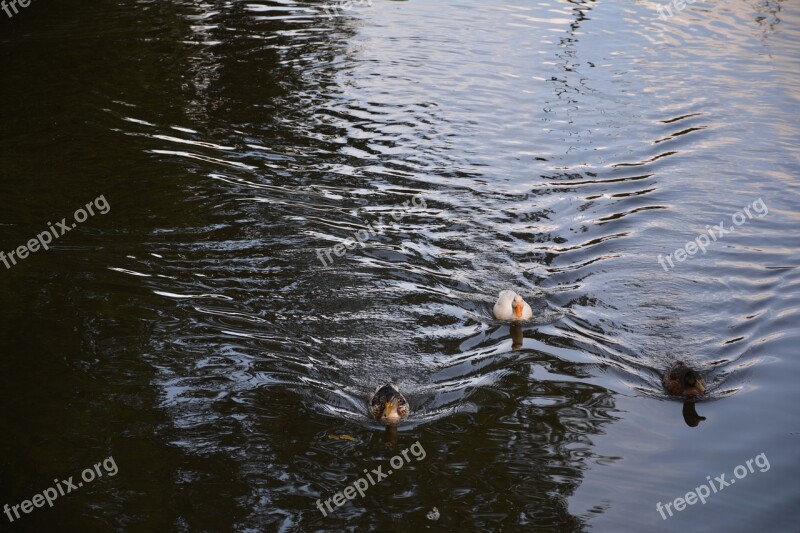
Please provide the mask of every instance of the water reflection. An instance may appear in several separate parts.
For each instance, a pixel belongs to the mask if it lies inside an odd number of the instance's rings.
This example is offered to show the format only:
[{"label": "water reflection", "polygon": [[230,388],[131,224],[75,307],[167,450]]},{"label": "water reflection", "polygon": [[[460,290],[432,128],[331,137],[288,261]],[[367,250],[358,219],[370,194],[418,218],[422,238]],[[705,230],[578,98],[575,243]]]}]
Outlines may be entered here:
[{"label": "water reflection", "polygon": [[510,335],[512,339],[512,350],[519,350],[523,345],[523,336],[522,325],[518,323],[512,323],[509,328],[510,330]]},{"label": "water reflection", "polygon": [[696,412],[695,401],[689,400],[683,401],[683,407],[682,412],[684,420],[689,427],[697,427],[700,422],[706,420],[706,417],[701,416]]}]

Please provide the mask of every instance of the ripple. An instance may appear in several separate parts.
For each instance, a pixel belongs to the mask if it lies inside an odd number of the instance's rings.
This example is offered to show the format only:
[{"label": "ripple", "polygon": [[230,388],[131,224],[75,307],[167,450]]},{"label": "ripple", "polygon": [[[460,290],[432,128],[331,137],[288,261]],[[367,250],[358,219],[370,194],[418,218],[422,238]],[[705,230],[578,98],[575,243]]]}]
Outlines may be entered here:
[{"label": "ripple", "polygon": [[[69,76],[95,80],[94,69],[109,76],[89,93],[99,111],[80,121],[48,106],[48,122],[100,129],[96,138],[63,143],[72,165],[92,171],[83,187],[93,190],[103,182],[116,194],[114,223],[89,228],[56,252],[74,263],[80,286],[59,300],[92,299],[94,313],[74,325],[97,356],[81,364],[154,406],[149,423],[126,405],[124,431],[169,447],[157,461],[196,505],[170,511],[172,527],[247,530],[370,529],[427,526],[422,508],[437,503],[448,523],[479,530],[652,528],[652,499],[685,489],[678,476],[640,476],[656,459],[672,473],[716,468],[721,451],[704,452],[696,442],[755,447],[780,441],[763,413],[790,396],[798,313],[797,176],[795,70],[797,16],[782,3],[691,4],[675,18],[660,20],[654,3],[573,3],[383,2],[326,16],[320,5],[282,1],[238,3],[143,2],[106,31],[137,52],[130,58],[114,57],[120,75],[94,60]],[[370,465],[419,438],[430,457],[320,523],[313,502],[330,496]],[[710,389],[699,409],[709,421],[689,429],[661,386],[661,374],[679,357],[705,374]],[[667,272],[657,260],[761,196],[771,210]],[[387,381],[398,385],[413,407],[408,419],[389,430],[367,416],[368,395]],[[499,291],[508,287],[522,293],[534,310],[534,320],[514,326],[494,320],[490,309]],[[35,39],[61,53],[46,26],[17,38],[50,61]],[[42,142],[17,118],[6,146],[12,155],[21,142]],[[95,152],[119,155],[105,167],[94,168]],[[352,237],[369,226],[381,229],[360,245]],[[214,484],[213,505],[193,492]],[[124,492],[172,494],[124,484]],[[400,210],[412,196],[426,205]],[[744,411],[754,431],[740,432]],[[75,21],[75,36],[94,28]],[[586,513],[575,508],[584,489]]]}]

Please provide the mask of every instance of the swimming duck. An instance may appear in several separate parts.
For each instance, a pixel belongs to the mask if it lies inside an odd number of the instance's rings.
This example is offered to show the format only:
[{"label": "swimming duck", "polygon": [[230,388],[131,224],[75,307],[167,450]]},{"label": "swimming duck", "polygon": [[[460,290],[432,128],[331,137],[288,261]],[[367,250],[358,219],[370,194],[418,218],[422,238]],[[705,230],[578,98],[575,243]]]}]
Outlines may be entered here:
[{"label": "swimming duck", "polygon": [[395,385],[390,383],[382,386],[377,389],[370,401],[370,412],[374,418],[389,423],[395,423],[400,419],[405,419],[408,415],[409,409],[408,402]]},{"label": "swimming duck", "polygon": [[703,394],[705,390],[705,383],[702,377],[695,371],[686,366],[682,361],[676,361],[665,373],[663,377],[664,384],[668,392],[673,395],[689,398],[695,398]]},{"label": "swimming duck", "polygon": [[530,306],[517,294],[511,290],[504,290],[499,293],[499,297],[493,308],[493,313],[496,319],[501,320],[526,320],[531,318],[533,314]]}]

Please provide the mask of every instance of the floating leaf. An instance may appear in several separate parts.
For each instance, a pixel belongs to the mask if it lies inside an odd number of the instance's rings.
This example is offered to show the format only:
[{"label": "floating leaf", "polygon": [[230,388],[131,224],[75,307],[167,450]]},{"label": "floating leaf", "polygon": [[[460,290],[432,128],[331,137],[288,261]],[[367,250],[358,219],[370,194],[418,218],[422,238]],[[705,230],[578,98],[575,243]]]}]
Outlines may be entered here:
[{"label": "floating leaf", "polygon": [[331,435],[333,434],[327,436],[331,440],[341,440],[352,441],[357,440],[352,436],[347,434],[337,435]]}]

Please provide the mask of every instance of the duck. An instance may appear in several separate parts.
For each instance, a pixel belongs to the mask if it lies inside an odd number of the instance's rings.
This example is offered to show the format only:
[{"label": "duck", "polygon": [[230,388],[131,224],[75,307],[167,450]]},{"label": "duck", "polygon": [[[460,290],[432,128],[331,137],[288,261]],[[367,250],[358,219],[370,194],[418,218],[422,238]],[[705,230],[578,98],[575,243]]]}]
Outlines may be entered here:
[{"label": "duck", "polygon": [[526,320],[532,318],[533,315],[531,307],[523,300],[521,296],[511,290],[504,290],[499,293],[499,297],[493,308],[494,317],[499,320]]},{"label": "duck", "polygon": [[370,412],[373,418],[380,420],[385,423],[393,424],[408,417],[409,411],[409,405],[406,399],[394,384],[388,383],[378,388],[373,395],[370,401]]},{"label": "duck", "polygon": [[666,388],[669,393],[676,396],[684,396],[685,398],[692,399],[702,395],[705,391],[706,385],[704,379],[694,370],[685,365],[683,361],[676,361],[665,373],[663,377],[663,381]]}]

